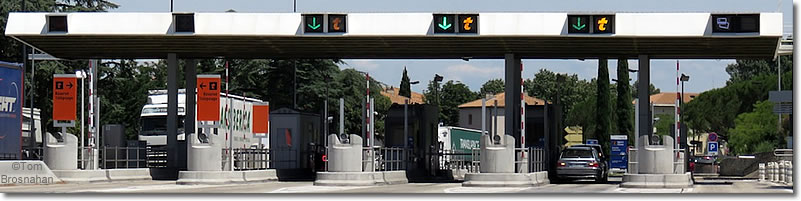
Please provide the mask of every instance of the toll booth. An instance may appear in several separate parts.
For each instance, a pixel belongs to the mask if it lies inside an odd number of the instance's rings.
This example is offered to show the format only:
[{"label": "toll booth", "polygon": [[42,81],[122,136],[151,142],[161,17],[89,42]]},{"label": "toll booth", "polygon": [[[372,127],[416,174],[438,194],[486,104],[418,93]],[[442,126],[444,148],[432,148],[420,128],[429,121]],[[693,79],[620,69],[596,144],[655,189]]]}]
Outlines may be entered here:
[{"label": "toll booth", "polygon": [[280,108],[270,112],[270,157],[272,161],[272,168],[276,169],[279,180],[313,180],[315,176],[315,168],[321,161],[319,160],[324,152],[324,138],[321,127],[321,116],[318,114],[303,112],[288,108]]},{"label": "toll booth", "polygon": [[410,156],[407,162],[407,176],[410,181],[418,181],[424,179],[433,178],[439,176],[448,176],[451,174],[439,171],[437,154],[439,150],[437,135],[438,124],[439,120],[438,115],[438,107],[433,105],[425,104],[412,104],[408,105],[408,134],[407,139],[404,139],[404,105],[393,104],[388,111],[385,121],[385,143],[386,147],[394,147],[403,148],[405,143],[407,143],[407,148],[411,150]]}]

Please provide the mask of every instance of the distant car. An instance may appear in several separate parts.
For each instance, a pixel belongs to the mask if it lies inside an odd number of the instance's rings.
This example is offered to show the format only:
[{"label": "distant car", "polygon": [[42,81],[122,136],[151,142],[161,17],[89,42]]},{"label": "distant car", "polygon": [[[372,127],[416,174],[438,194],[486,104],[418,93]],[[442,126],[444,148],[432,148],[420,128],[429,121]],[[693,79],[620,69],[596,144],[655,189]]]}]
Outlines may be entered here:
[{"label": "distant car", "polygon": [[607,165],[604,161],[602,152],[600,152],[595,148],[591,146],[572,146],[562,151],[560,158],[557,162],[557,168],[556,172],[559,179],[594,179],[599,182],[606,182],[608,179],[608,169]]},{"label": "distant car", "polygon": [[605,154],[601,145],[597,144],[576,144],[578,145],[573,145],[570,147],[590,147],[594,149],[597,153],[597,154],[601,159],[602,163],[607,164],[608,164],[608,158]]},{"label": "distant car", "polygon": [[715,164],[715,158],[710,156],[698,156],[694,158],[693,157],[693,162],[697,164]]}]

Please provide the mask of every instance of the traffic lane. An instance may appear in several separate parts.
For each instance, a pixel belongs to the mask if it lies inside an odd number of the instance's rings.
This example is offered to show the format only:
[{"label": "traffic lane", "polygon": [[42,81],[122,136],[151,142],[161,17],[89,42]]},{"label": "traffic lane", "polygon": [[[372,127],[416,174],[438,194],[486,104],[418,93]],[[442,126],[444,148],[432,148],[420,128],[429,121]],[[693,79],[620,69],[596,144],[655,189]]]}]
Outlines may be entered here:
[{"label": "traffic lane", "polygon": [[5,193],[11,193],[7,195],[12,195],[15,193],[62,193],[79,192],[89,190],[96,190],[111,189],[127,187],[146,186],[175,184],[175,181],[161,181],[141,180],[139,181],[113,182],[101,182],[82,184],[62,184],[40,185],[27,185],[5,186],[0,186],[0,192]]},{"label": "traffic lane", "polygon": [[619,185],[622,181],[622,177],[618,176],[608,176],[608,181],[604,182],[598,182],[592,179],[578,179],[570,180],[572,179],[554,180],[550,180],[551,185],[552,184],[614,184]]},{"label": "traffic lane", "polygon": [[728,180],[706,179],[696,177],[696,180],[694,184],[694,189],[693,193],[766,193],[789,194],[793,194],[793,190],[791,186],[777,184],[770,182],[762,182],[755,180]]},{"label": "traffic lane", "polygon": [[401,184],[385,185],[366,188],[360,188],[343,190],[336,193],[442,193],[446,192],[446,189],[461,187],[461,183],[408,183],[406,184]]},{"label": "traffic lane", "polygon": [[277,182],[274,181],[270,182],[261,182],[257,183],[235,184],[213,185],[182,185],[166,186],[162,188],[157,188],[137,189],[136,192],[149,193],[268,193],[283,188],[290,187],[311,185],[313,182]]},{"label": "traffic lane", "polygon": [[611,193],[615,192],[622,180],[622,177],[613,177],[609,176],[607,182],[599,183],[593,180],[567,180],[557,181],[551,180],[551,183],[535,187],[525,189],[520,191],[520,193]]}]

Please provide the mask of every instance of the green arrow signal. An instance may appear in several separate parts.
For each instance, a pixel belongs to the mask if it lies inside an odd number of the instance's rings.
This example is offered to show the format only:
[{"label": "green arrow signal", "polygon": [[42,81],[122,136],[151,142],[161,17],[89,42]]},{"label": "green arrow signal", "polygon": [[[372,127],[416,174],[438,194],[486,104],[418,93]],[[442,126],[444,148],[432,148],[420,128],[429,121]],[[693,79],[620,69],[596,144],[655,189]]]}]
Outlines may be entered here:
[{"label": "green arrow signal", "polygon": [[573,28],[577,30],[581,30],[581,29],[585,28],[586,24],[581,24],[580,17],[577,17],[577,21],[576,24],[572,25]]},{"label": "green arrow signal", "polygon": [[442,23],[437,25],[442,29],[445,30],[449,29],[452,25],[451,23],[447,23],[447,17],[445,16],[443,16]]},{"label": "green arrow signal", "polygon": [[308,27],[314,30],[318,29],[321,25],[322,24],[317,24],[316,21],[316,17],[312,17],[313,21],[312,24],[307,24]]}]

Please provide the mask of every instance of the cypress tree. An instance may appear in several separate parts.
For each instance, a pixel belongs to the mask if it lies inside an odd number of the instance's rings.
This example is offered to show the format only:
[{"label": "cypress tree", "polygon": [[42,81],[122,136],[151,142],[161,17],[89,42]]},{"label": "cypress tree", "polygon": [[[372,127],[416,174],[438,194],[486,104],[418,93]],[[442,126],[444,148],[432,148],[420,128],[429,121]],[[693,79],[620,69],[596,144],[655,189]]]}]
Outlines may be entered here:
[{"label": "cypress tree", "polygon": [[410,80],[407,74],[407,71],[405,67],[404,68],[403,73],[401,81],[399,88],[399,95],[402,96],[409,98],[411,98]]},{"label": "cypress tree", "polygon": [[618,81],[617,86],[617,107],[616,114],[618,118],[617,125],[619,133],[628,135],[629,139],[633,139],[634,128],[633,127],[633,108],[631,96],[631,92],[629,82],[628,61],[624,58],[619,58],[617,68],[617,77]]},{"label": "cypress tree", "polygon": [[612,116],[610,97],[610,84],[608,68],[608,60],[604,58],[599,59],[597,83],[596,116],[596,123],[594,135],[595,137],[603,148],[606,155],[609,155],[609,146],[610,142],[609,135],[611,124],[611,114]]}]

